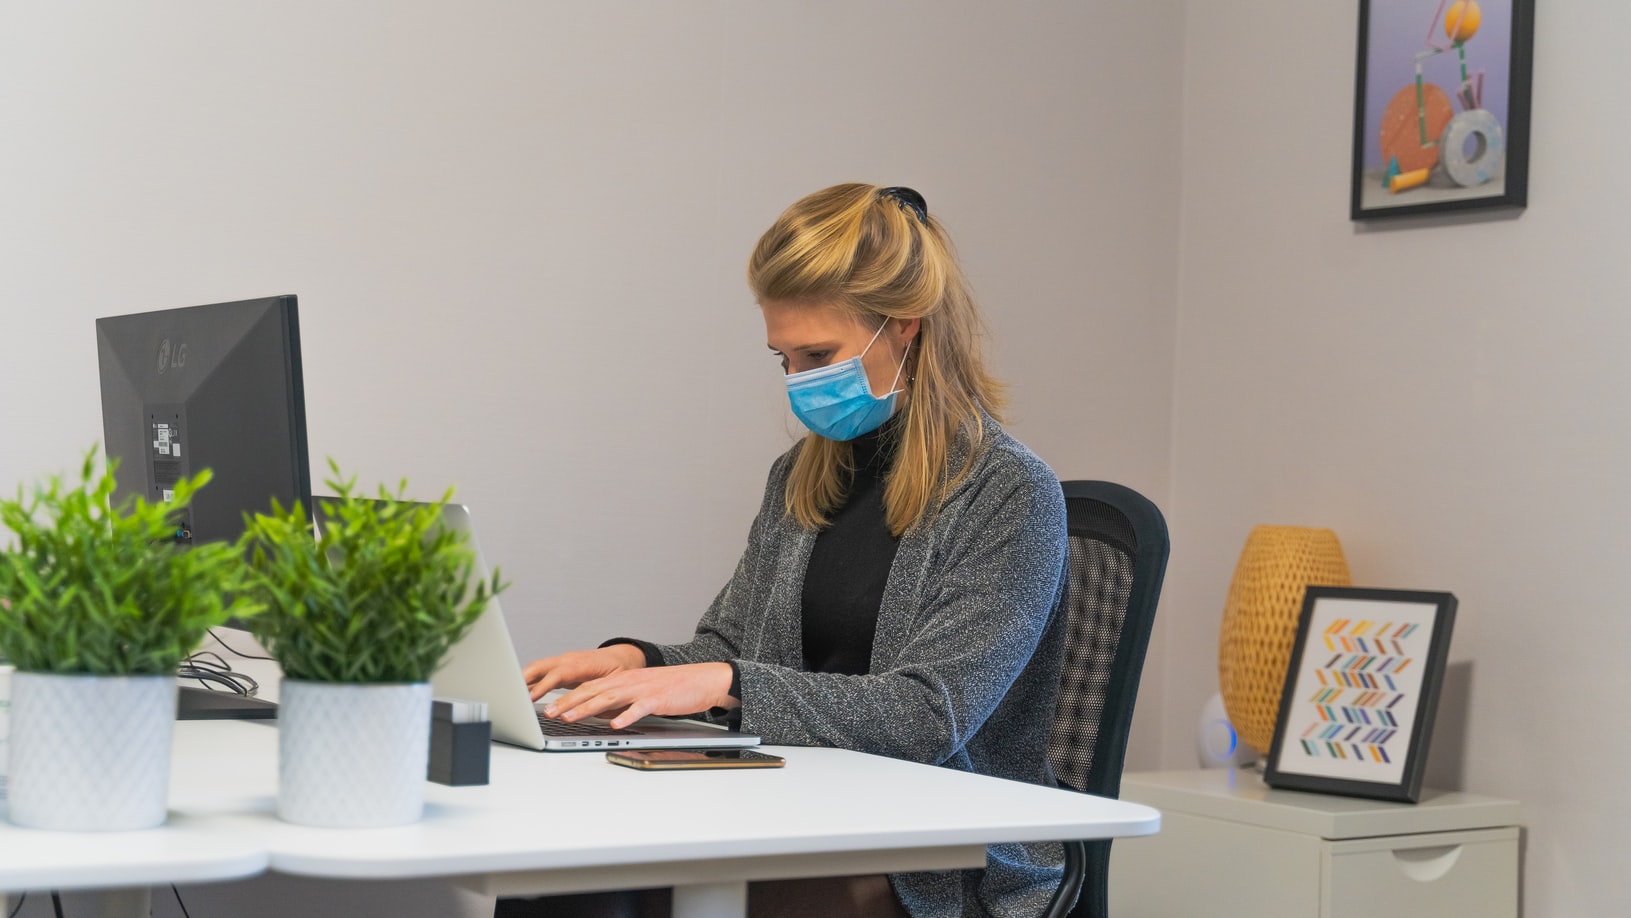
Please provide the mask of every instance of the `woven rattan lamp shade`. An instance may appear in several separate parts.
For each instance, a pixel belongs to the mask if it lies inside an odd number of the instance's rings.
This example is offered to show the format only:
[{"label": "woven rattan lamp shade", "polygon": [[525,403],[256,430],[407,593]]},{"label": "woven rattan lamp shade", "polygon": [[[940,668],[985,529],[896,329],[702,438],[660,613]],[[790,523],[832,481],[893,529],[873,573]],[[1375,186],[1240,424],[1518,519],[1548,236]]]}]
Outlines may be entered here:
[{"label": "woven rattan lamp shade", "polygon": [[1351,586],[1349,570],[1336,534],[1329,529],[1259,525],[1250,532],[1230,585],[1223,616],[1219,652],[1219,681],[1227,715],[1241,740],[1266,755],[1272,742],[1284,682],[1306,587],[1310,585]]}]

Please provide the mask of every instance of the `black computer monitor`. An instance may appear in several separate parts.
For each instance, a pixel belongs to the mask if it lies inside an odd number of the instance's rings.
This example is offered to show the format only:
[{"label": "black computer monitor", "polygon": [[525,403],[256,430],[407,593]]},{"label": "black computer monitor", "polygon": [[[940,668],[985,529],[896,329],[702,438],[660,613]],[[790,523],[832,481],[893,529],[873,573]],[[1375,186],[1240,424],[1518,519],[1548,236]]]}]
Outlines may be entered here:
[{"label": "black computer monitor", "polygon": [[310,509],[311,499],[296,296],[291,295],[102,318],[96,321],[105,445],[109,460],[117,459],[115,503],[134,493],[156,502],[170,498],[176,482],[207,467],[213,471],[213,483],[198,492],[178,525],[177,542],[234,540],[242,533],[244,513],[268,511],[274,498],[286,507],[297,500]]}]

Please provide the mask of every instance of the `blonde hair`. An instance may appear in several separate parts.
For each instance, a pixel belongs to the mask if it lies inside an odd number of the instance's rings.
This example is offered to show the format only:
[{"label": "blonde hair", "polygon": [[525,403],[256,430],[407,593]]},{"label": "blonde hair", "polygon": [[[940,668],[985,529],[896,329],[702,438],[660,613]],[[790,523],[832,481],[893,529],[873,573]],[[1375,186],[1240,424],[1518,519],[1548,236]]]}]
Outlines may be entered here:
[{"label": "blonde hair", "polygon": [[[805,197],[788,208],[761,237],[750,258],[747,279],[758,302],[808,303],[813,308],[831,306],[874,328],[888,319],[922,319],[905,371],[908,383],[904,410],[895,427],[894,460],[884,485],[885,523],[897,537],[934,514],[971,467],[985,434],[981,409],[1000,420],[1005,401],[1001,384],[985,371],[981,345],[986,329],[944,227],[911,197],[866,183],[836,185]],[[790,472],[784,500],[787,512],[805,527],[820,529],[845,500],[854,472],[852,444],[811,434],[807,436]],[[949,468],[949,447],[964,429],[971,440],[968,458],[956,469]]]}]

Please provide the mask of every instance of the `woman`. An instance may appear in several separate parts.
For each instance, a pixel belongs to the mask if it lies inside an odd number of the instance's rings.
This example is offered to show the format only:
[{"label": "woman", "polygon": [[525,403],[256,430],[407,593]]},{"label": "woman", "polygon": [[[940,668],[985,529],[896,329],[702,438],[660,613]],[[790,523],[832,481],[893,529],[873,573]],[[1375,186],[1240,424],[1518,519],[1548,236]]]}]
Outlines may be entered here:
[{"label": "woman", "polygon": [[[774,463],[743,559],[686,644],[656,645],[629,639],[537,661],[525,670],[535,699],[560,686],[573,687],[544,710],[567,721],[606,712],[619,727],[648,714],[682,714],[725,707],[768,744],[833,746],[1031,782],[1048,782],[1044,753],[1061,661],[1053,614],[1062,590],[1065,549],[1064,505],[1057,479],[1043,462],[999,427],[1000,387],[985,371],[980,351],[981,320],[944,230],[914,190],[847,183],[815,193],[792,205],[761,238],[750,259],[748,279],[764,316],[770,349],[781,359],[792,408],[810,433]],[[1037,915],[1060,877],[1058,845],[993,845],[985,870],[900,874],[887,878],[858,878],[843,885],[874,896],[868,914]]]}]

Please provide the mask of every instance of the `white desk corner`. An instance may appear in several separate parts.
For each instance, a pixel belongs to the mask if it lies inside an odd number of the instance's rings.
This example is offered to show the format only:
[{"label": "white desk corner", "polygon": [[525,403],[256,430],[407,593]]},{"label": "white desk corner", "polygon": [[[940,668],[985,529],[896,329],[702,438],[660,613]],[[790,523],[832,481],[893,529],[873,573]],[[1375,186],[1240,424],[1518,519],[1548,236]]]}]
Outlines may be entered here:
[{"label": "white desk corner", "polygon": [[[0,892],[54,888],[109,890],[106,913],[146,914],[147,885],[204,883],[273,874],[338,881],[437,877],[486,895],[530,895],[660,886],[675,887],[675,918],[742,916],[747,883],[754,880],[981,867],[989,844],[1149,835],[1161,827],[1161,814],[1147,806],[834,749],[771,747],[788,765],[776,770],[648,773],[612,766],[598,753],[538,753],[495,744],[488,786],[459,788],[428,784],[425,816],[419,823],[392,829],[338,830],[292,826],[276,818],[277,734],[271,722],[187,721],[176,724],[168,825],[141,833],[45,833],[0,823]],[[276,699],[279,675],[274,663],[246,660],[210,646],[261,682],[261,697]],[[226,640],[238,651],[259,653],[247,634],[228,631]]]}]

